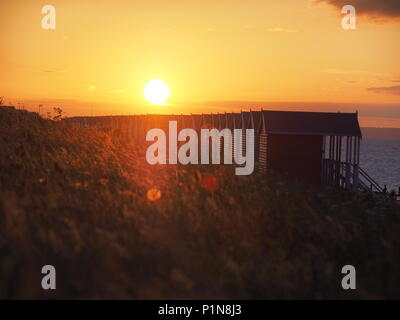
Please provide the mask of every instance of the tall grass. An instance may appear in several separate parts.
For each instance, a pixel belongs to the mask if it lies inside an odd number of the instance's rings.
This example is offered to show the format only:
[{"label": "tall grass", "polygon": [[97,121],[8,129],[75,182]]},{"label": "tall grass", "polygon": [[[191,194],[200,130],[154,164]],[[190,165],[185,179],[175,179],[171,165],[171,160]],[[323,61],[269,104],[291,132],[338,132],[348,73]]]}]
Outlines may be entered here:
[{"label": "tall grass", "polygon": [[[118,132],[106,132],[91,128],[78,128],[65,122],[44,120],[31,113],[0,108],[0,298],[256,298],[400,298],[400,230],[399,207],[367,194],[346,192],[334,189],[306,187],[281,178],[256,176],[237,177],[230,166],[148,166],[145,160],[143,146],[137,146],[119,136]],[[357,290],[349,292],[341,288],[341,266],[352,263],[357,269]],[[46,264],[55,265],[57,272],[57,288],[54,292],[41,290],[41,267]]]}]

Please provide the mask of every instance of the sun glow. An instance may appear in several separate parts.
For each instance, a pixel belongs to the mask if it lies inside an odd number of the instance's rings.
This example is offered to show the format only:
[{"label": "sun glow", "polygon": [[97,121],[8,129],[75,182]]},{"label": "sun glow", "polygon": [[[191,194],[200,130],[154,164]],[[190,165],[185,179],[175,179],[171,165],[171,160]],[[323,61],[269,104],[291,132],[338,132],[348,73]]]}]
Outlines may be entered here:
[{"label": "sun glow", "polygon": [[154,105],[163,105],[168,98],[170,94],[170,91],[168,86],[164,81],[157,79],[153,79],[155,80],[150,80],[145,86],[144,91],[144,95],[145,99]]}]

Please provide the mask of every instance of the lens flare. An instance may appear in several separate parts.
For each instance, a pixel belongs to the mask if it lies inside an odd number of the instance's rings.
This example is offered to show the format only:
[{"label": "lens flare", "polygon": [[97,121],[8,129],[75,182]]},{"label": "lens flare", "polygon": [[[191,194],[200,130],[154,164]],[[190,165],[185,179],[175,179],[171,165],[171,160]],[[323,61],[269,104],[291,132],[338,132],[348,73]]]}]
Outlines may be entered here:
[{"label": "lens flare", "polygon": [[161,191],[158,189],[154,188],[147,190],[147,199],[151,201],[155,201],[160,199],[161,197]]}]

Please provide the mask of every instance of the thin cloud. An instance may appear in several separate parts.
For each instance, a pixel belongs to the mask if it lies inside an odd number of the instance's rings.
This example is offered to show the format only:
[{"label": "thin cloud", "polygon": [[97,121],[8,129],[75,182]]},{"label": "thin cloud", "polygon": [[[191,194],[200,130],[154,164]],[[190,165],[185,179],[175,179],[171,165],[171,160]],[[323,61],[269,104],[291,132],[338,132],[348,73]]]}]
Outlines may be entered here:
[{"label": "thin cloud", "polygon": [[323,70],[324,73],[340,75],[353,75],[362,76],[381,77],[386,77],[390,76],[389,74],[373,72],[366,70],[357,70],[359,69],[354,70],[336,69],[327,69]]},{"label": "thin cloud", "polygon": [[110,93],[119,93],[128,91],[128,89],[117,89],[110,91]]},{"label": "thin cloud", "polygon": [[279,27],[275,27],[273,28],[269,28],[268,31],[273,32],[280,32],[295,33],[299,31],[296,29],[287,29]]},{"label": "thin cloud", "polygon": [[350,2],[347,0],[314,0],[317,2],[321,2],[326,3],[339,9],[346,5],[351,5],[355,7],[356,13],[361,15],[365,15],[377,18],[383,18],[396,19],[400,18],[400,0],[351,0]]},{"label": "thin cloud", "polygon": [[67,71],[63,70],[57,70],[47,69],[42,71],[45,73],[63,73]]},{"label": "thin cloud", "polygon": [[272,32],[284,32],[285,30],[285,29],[278,27],[274,27],[276,28],[270,28],[269,31]]},{"label": "thin cloud", "polygon": [[400,84],[399,86],[381,87],[374,87],[366,88],[366,90],[371,92],[378,93],[389,94],[396,95],[400,95]]}]

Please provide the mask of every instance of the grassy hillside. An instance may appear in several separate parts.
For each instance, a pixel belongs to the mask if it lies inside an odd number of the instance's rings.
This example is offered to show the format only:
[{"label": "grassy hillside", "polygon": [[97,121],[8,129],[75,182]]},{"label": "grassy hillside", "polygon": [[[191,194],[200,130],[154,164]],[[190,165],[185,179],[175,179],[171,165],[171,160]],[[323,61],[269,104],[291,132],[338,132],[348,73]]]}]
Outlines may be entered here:
[{"label": "grassy hillside", "polygon": [[[143,148],[123,140],[118,134],[87,128],[78,128],[61,121],[44,120],[31,113],[0,107],[0,298],[322,298],[400,298],[400,207],[365,194],[357,194],[331,189],[314,189],[283,180],[258,176],[238,177],[232,174],[232,168],[224,166],[199,167],[149,166],[145,161]],[[350,292],[341,289],[341,266],[352,263],[357,269],[357,290]],[[57,272],[57,291],[41,290],[41,267],[46,264],[55,265]]]}]

